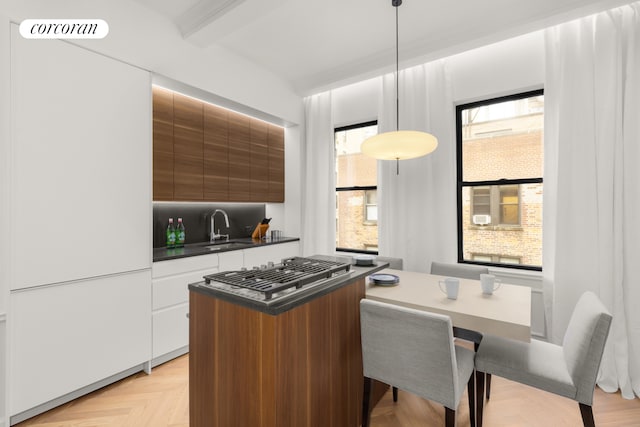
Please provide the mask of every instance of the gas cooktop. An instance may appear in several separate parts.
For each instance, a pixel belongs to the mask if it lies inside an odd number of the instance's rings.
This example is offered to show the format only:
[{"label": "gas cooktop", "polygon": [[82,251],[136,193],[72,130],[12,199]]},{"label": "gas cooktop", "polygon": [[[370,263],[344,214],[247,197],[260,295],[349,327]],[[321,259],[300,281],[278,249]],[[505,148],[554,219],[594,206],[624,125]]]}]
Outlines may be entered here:
[{"label": "gas cooktop", "polygon": [[205,286],[241,297],[259,301],[270,301],[283,298],[323,283],[328,279],[349,272],[352,264],[342,262],[300,257],[290,257],[282,260],[280,264],[262,268],[256,267],[251,270],[230,271],[212,274],[204,276]]}]

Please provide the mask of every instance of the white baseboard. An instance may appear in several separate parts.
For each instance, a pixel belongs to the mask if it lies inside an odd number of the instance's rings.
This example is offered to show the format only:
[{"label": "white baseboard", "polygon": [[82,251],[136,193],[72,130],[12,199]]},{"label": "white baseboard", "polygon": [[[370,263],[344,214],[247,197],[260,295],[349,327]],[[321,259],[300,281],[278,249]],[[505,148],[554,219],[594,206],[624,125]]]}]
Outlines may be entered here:
[{"label": "white baseboard", "polygon": [[[117,374],[72,392],[30,409],[14,415],[10,416],[10,425],[12,426],[61,405],[113,383],[144,370],[144,364],[139,365]],[[5,424],[0,424],[1,427]]]},{"label": "white baseboard", "polygon": [[189,346],[185,346],[181,348],[153,359],[151,362],[151,366],[152,368],[183,355],[189,352]]}]

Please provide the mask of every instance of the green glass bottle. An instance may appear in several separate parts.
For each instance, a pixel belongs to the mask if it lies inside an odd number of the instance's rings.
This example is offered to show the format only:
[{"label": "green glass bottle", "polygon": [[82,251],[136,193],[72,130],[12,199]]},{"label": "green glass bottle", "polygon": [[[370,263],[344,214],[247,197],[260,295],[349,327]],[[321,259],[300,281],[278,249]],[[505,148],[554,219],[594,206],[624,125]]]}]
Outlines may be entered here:
[{"label": "green glass bottle", "polygon": [[182,218],[178,218],[178,224],[176,230],[176,247],[183,247],[184,245],[186,236],[185,229]]},{"label": "green glass bottle", "polygon": [[166,232],[166,245],[168,249],[174,248],[176,243],[176,231],[173,222],[173,218],[169,218],[169,223]]}]

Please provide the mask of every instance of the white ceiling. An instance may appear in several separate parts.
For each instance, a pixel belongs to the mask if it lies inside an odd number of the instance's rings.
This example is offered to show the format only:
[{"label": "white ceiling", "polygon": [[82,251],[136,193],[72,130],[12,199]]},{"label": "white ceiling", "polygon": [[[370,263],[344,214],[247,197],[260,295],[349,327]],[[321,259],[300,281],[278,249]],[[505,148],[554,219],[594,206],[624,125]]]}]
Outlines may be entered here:
[{"label": "white ceiling", "polygon": [[[303,95],[385,73],[395,69],[395,9],[388,0],[134,0],[163,15],[181,32],[185,40],[203,49],[203,56],[208,53],[208,47],[216,45],[223,47],[271,71],[290,83],[296,92]],[[623,0],[405,0],[399,10],[399,50],[401,66],[409,66],[540,29],[545,27],[631,2]]]}]

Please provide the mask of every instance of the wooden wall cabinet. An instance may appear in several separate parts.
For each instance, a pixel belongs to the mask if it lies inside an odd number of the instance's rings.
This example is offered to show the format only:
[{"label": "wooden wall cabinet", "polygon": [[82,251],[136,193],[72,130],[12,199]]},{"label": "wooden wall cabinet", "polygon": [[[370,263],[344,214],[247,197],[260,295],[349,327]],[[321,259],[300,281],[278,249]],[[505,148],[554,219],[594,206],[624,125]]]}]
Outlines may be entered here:
[{"label": "wooden wall cabinet", "polygon": [[174,150],[174,199],[182,201],[203,201],[204,165],[203,158],[204,140],[203,103],[192,98],[174,92],[174,138],[173,142]]},{"label": "wooden wall cabinet", "polygon": [[154,152],[153,192],[155,201],[277,202],[284,202],[284,128],[158,87],[153,87],[153,118]]},{"label": "wooden wall cabinet", "polygon": [[173,164],[174,158],[173,135],[173,92],[159,87],[153,87],[153,200],[173,200],[174,196],[174,190],[173,186],[174,178]]},{"label": "wooden wall cabinet", "polygon": [[228,110],[220,107],[204,103],[204,200],[229,200],[229,143],[228,138],[229,130],[228,119],[229,114]]},{"label": "wooden wall cabinet", "polygon": [[251,160],[251,140],[250,117],[234,113],[230,113],[228,122],[229,128],[229,200],[234,202],[251,201],[250,158]]},{"label": "wooden wall cabinet", "polygon": [[250,124],[250,140],[251,160],[250,164],[251,200],[256,202],[263,201],[267,201],[268,196],[269,184],[268,177],[269,179],[268,134],[268,127],[267,123],[256,119],[251,119]]},{"label": "wooden wall cabinet", "polygon": [[267,202],[284,202],[285,184],[285,171],[284,167],[285,157],[284,134],[284,128],[272,125],[268,126],[268,154],[269,158],[268,173],[268,193]]}]

